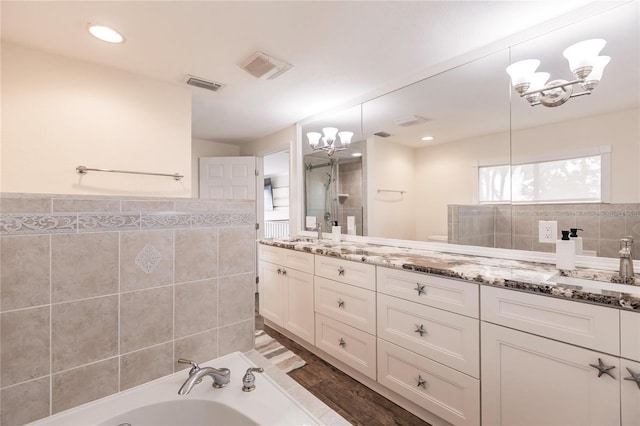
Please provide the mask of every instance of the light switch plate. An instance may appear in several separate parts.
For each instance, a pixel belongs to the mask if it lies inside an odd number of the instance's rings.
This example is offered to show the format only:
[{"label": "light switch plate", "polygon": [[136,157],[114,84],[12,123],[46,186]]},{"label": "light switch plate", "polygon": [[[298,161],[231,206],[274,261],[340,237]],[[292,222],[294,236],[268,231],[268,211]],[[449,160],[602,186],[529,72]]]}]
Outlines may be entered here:
[{"label": "light switch plate", "polygon": [[555,243],[557,239],[557,221],[544,221],[542,219],[539,223],[539,243]]}]

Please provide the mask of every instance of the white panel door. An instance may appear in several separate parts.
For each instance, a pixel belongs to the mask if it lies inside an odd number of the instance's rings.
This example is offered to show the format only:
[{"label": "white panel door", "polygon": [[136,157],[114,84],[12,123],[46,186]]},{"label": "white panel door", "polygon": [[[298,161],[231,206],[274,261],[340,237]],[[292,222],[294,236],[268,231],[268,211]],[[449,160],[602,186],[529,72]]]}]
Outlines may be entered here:
[{"label": "white panel door", "polygon": [[199,181],[200,198],[222,199],[245,200],[256,200],[256,158],[252,156],[247,157],[203,157],[199,159],[200,163],[200,183]]}]

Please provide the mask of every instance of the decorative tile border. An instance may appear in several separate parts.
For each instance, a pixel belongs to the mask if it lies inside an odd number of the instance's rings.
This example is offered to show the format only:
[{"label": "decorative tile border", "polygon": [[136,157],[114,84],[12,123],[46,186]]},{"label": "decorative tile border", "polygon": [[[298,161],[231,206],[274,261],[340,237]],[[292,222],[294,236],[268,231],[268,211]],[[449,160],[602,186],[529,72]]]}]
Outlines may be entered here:
[{"label": "decorative tile border", "polygon": [[190,220],[191,216],[190,214],[176,213],[155,213],[151,214],[142,214],[140,222],[141,228],[145,230],[150,229],[185,228],[190,227]]},{"label": "decorative tile border", "polygon": [[255,215],[251,214],[195,214],[191,216],[191,225],[194,227],[221,226],[234,226],[251,225],[256,222]]},{"label": "decorative tile border", "polygon": [[76,233],[78,228],[78,218],[76,214],[48,214],[44,215],[38,214],[6,215],[4,214],[0,216],[0,235],[32,234],[45,233]]},{"label": "decorative tile border", "polygon": [[81,215],[78,219],[78,232],[84,232],[109,231],[140,230],[140,215],[130,214],[91,214],[87,215]]}]

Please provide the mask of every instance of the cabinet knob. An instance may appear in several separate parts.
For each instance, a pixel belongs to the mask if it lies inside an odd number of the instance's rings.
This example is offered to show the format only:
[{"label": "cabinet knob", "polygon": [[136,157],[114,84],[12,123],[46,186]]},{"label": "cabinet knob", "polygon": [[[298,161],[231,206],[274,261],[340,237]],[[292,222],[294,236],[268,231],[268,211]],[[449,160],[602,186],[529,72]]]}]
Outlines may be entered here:
[{"label": "cabinet knob", "polygon": [[282,275],[286,276],[287,274],[287,273],[286,269],[282,269]]},{"label": "cabinet knob", "polygon": [[340,266],[338,269],[338,275],[340,276],[344,276],[345,271],[343,267]]},{"label": "cabinet knob", "polygon": [[415,328],[416,326],[416,330],[414,330],[415,333],[419,333],[421,337],[425,334],[427,334],[427,330],[425,329],[423,324],[417,325],[416,323]]},{"label": "cabinet knob", "polygon": [[615,366],[607,366],[600,357],[599,359],[598,357],[598,364],[588,364],[592,367],[597,369],[598,371],[598,377],[600,377],[604,374],[606,374],[615,379],[615,378],[611,372],[611,370],[615,368]]},{"label": "cabinet knob", "polygon": [[426,384],[427,384],[426,380],[424,380],[420,374],[416,380],[417,384],[417,387],[421,387],[424,389],[426,389]]},{"label": "cabinet knob", "polygon": [[340,338],[339,342],[339,346],[344,347],[346,346],[346,342],[345,341],[343,338]]},{"label": "cabinet knob", "polygon": [[631,369],[627,367],[628,372],[632,375],[628,377],[623,378],[625,379],[623,380],[627,380],[636,382],[637,385],[640,390],[640,373],[636,373],[631,370]]},{"label": "cabinet knob", "polygon": [[283,269],[279,268],[278,267],[277,272],[280,276],[282,274],[282,270]]},{"label": "cabinet knob", "polygon": [[417,288],[413,289],[417,291],[419,297],[422,294],[426,294],[425,287],[425,285],[421,285],[418,283],[417,282],[416,287]]},{"label": "cabinet knob", "polygon": [[337,302],[339,308],[344,308],[344,306],[345,302],[341,299],[338,299]]}]

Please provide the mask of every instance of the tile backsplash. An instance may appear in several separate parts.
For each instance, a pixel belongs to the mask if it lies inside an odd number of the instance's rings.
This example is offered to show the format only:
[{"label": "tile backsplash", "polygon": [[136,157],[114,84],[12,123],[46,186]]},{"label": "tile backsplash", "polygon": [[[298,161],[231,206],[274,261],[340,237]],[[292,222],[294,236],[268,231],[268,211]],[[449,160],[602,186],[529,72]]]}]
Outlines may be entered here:
[{"label": "tile backsplash", "polygon": [[599,257],[617,257],[620,246],[620,238],[630,234],[634,239],[634,259],[640,259],[640,204],[634,203],[614,204],[596,203],[572,204],[508,205],[450,205],[448,210],[449,242],[461,244],[513,249],[549,252],[555,251],[555,244],[538,243],[538,220],[553,220],[558,222],[558,239],[561,235],[559,231],[574,228],[584,229],[579,233],[583,238],[583,250],[594,252]]},{"label": "tile backsplash", "polygon": [[24,194],[2,194],[0,201],[0,422],[3,426],[23,424],[149,381],[187,367],[176,362],[180,357],[202,362],[235,351],[245,351],[253,349],[255,273],[255,203],[251,201],[226,201],[175,199],[147,199]]}]

